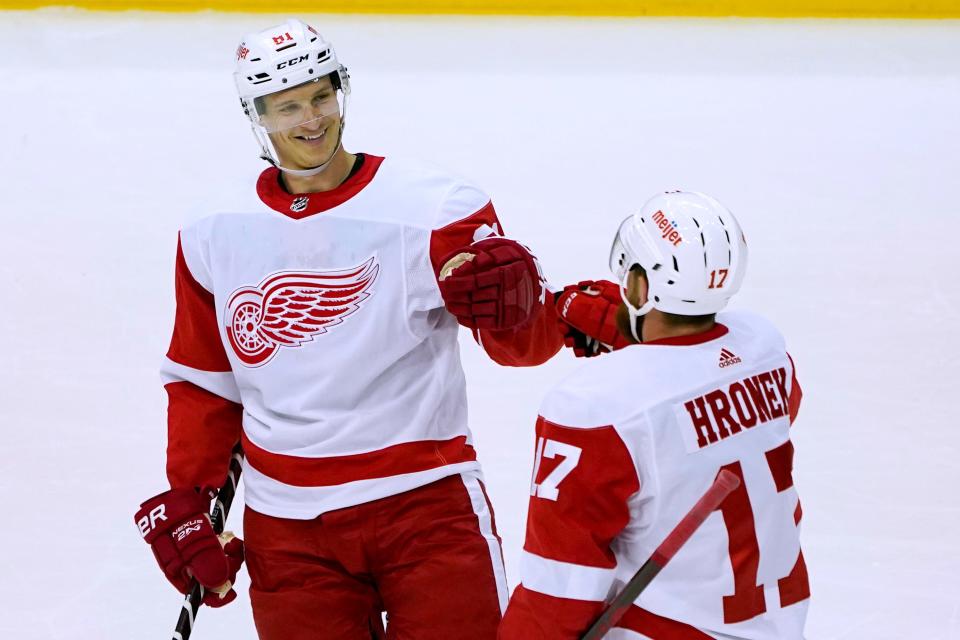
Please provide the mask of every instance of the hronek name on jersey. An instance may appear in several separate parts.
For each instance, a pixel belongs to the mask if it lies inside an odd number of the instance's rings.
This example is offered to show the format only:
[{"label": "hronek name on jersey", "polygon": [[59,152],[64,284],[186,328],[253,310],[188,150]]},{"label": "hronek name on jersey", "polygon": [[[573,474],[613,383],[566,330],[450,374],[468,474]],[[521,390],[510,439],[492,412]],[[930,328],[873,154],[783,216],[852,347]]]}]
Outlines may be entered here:
[{"label": "hronek name on jersey", "polygon": [[697,447],[702,448],[760,424],[789,415],[789,396],[786,386],[786,368],[779,368],[737,381],[724,388],[717,389],[688,401],[683,404],[695,430]]}]

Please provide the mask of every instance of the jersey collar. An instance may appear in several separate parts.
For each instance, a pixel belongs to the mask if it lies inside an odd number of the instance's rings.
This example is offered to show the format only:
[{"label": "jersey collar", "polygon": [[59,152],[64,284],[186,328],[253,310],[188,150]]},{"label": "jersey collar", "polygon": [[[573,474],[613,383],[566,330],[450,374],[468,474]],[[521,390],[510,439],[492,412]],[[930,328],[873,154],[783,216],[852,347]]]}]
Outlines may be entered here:
[{"label": "jersey collar", "polygon": [[358,193],[370,183],[376,174],[384,158],[365,153],[363,164],[358,171],[333,190],[322,192],[299,194],[290,194],[283,187],[280,180],[280,170],[274,167],[270,167],[262,172],[256,184],[257,193],[261,200],[272,209],[291,218],[298,220],[329,210],[346,202]]},{"label": "jersey collar", "polygon": [[727,334],[729,330],[726,326],[720,323],[716,323],[711,329],[700,333],[674,337],[663,338],[651,341],[641,343],[641,345],[691,346],[706,343],[721,337]]}]

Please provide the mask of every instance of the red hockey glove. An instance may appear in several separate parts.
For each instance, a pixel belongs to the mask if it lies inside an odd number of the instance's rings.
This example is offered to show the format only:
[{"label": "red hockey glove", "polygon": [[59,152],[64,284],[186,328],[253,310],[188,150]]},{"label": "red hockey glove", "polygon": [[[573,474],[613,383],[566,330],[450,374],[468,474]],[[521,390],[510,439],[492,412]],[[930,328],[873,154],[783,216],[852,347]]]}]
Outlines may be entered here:
[{"label": "red hockey glove", "polygon": [[196,491],[188,489],[172,489],[145,501],[135,516],[135,521],[145,541],[151,545],[154,555],[167,578],[182,593],[187,593],[194,577],[206,590],[203,602],[212,607],[220,607],[234,600],[237,596],[232,586],[244,557],[242,540],[227,532],[218,537],[214,532],[207,513],[210,500],[216,495],[213,490]]},{"label": "red hockey glove", "polygon": [[622,302],[619,286],[611,281],[583,281],[575,285],[566,286],[556,297],[555,302],[561,331],[564,335],[565,345],[573,349],[576,357],[591,357],[628,346],[631,342],[620,333],[616,321],[616,313]]},{"label": "red hockey glove", "polygon": [[447,308],[462,325],[474,329],[488,329],[499,330],[520,328],[531,322],[543,304],[545,290],[536,258],[523,246],[515,241],[500,237],[490,237],[448,254],[441,262],[443,267],[438,275],[440,290]]}]

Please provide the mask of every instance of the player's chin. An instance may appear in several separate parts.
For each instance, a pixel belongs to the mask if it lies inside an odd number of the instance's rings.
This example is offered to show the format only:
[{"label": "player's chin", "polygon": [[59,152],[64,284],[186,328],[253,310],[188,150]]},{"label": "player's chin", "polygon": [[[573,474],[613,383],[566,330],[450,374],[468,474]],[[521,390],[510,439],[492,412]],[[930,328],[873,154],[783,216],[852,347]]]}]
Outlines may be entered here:
[{"label": "player's chin", "polygon": [[293,161],[287,166],[299,170],[308,170],[323,164],[327,161],[329,154],[324,155],[323,153],[315,152],[309,153],[300,153],[295,155]]},{"label": "player's chin", "polygon": [[303,162],[308,166],[316,166],[322,164],[330,159],[333,148],[333,144],[324,144],[322,145],[313,145],[309,147],[301,149],[302,153],[300,155]]},{"label": "player's chin", "polygon": [[[616,323],[618,330],[623,337],[631,343],[637,343],[637,341],[633,336],[630,325],[630,317],[629,312],[625,304],[621,303],[616,312]],[[637,334],[642,336],[641,329],[642,329],[643,317],[637,318]]]}]

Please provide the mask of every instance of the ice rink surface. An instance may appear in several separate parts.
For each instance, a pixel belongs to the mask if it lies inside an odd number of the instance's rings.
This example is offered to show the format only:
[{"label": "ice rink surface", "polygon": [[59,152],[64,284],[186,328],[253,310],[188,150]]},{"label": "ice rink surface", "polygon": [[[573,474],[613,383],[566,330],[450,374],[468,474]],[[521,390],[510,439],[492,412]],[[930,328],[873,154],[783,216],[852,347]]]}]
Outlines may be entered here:
[{"label": "ice rink surface", "polygon": [[[736,306],[763,312],[784,329],[806,395],[795,430],[797,486],[804,504],[803,541],[813,589],[807,637],[813,640],[955,640],[960,638],[960,463],[960,344],[960,22],[863,21],[470,19],[306,16],[333,41],[352,74],[354,89],[346,137],[348,150],[422,158],[469,177],[491,192],[508,233],[532,245],[555,285],[605,275],[605,258],[617,223],[656,191],[678,187],[709,192],[738,214],[751,245],[751,268]],[[0,355],[0,636],[22,640],[169,638],[181,600],[163,578],[131,521],[138,502],[164,489],[165,398],[156,373],[172,328],[175,233],[189,211],[255,178],[262,166],[231,82],[233,54],[241,33],[277,23],[284,16],[113,14],[52,10],[0,14],[0,213],[2,220]],[[538,401],[550,385],[579,364],[566,352],[538,369],[506,370],[491,363],[469,339],[462,339],[472,426],[502,533],[511,585],[517,580]],[[201,612],[194,639],[255,639],[244,580],[237,605]]]}]

